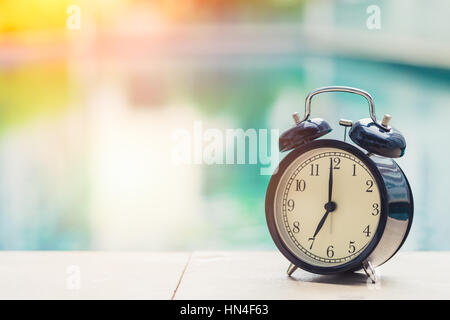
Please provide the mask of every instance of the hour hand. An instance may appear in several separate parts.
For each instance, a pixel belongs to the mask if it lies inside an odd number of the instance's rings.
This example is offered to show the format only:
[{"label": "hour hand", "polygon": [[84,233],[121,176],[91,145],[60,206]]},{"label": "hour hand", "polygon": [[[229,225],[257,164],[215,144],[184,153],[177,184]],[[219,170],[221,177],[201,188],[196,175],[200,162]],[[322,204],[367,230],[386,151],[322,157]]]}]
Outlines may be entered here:
[{"label": "hour hand", "polygon": [[328,210],[327,210],[322,218],[319,223],[317,227],[313,236],[313,238],[315,238],[317,234],[318,234],[326,220],[330,211]]},{"label": "hour hand", "polygon": [[332,212],[336,210],[336,206],[337,207],[335,202],[331,201],[331,202],[326,203],[324,207],[326,211],[324,215],[320,221],[313,236],[314,239],[317,234],[318,234],[326,220],[330,212]]}]

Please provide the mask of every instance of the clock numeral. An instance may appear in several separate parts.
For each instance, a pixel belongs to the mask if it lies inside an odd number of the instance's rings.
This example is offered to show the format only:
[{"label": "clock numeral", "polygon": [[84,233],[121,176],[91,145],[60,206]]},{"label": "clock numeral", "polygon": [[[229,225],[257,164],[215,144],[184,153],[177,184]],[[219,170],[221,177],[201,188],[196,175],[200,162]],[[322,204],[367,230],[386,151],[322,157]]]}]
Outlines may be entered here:
[{"label": "clock numeral", "polygon": [[333,169],[340,169],[340,167],[341,159],[337,157],[335,158],[330,158],[330,162],[334,162],[334,166]]},{"label": "clock numeral", "polygon": [[370,237],[371,232],[370,231],[370,225],[366,225],[368,226],[364,229],[363,233],[365,233],[367,237]]},{"label": "clock numeral", "polygon": [[353,172],[352,176],[356,176],[356,164],[353,164]]},{"label": "clock numeral", "polygon": [[374,210],[372,211],[372,215],[375,216],[377,216],[380,212],[379,205],[378,203],[374,203],[372,206],[372,207]]},{"label": "clock numeral", "polygon": [[308,241],[311,241],[311,244],[309,249],[311,250],[313,246],[315,240],[314,236],[313,238],[309,238]]},{"label": "clock numeral", "polygon": [[349,244],[349,248],[348,253],[352,254],[353,253],[356,251],[356,247],[354,246],[355,242],[355,241],[350,241]]},{"label": "clock numeral", "polygon": [[319,176],[319,164],[311,164],[311,170],[310,175],[313,176]]},{"label": "clock numeral", "polygon": [[296,220],[293,224],[293,231],[294,233],[298,233],[300,230],[299,222],[297,221]]},{"label": "clock numeral", "polygon": [[293,199],[291,199],[287,201],[288,211],[291,211],[289,212],[293,211],[294,207],[295,207],[295,203]]},{"label": "clock numeral", "polygon": [[303,192],[305,190],[306,186],[306,181],[302,179],[300,180],[297,179],[296,182],[296,191],[299,191]]},{"label": "clock numeral", "polygon": [[334,256],[334,252],[333,249],[334,249],[333,245],[330,245],[327,249],[327,257],[332,258]]},{"label": "clock numeral", "polygon": [[366,192],[373,192],[372,187],[373,189],[374,182],[372,180],[368,180],[367,179],[366,184],[368,187],[366,190]]}]

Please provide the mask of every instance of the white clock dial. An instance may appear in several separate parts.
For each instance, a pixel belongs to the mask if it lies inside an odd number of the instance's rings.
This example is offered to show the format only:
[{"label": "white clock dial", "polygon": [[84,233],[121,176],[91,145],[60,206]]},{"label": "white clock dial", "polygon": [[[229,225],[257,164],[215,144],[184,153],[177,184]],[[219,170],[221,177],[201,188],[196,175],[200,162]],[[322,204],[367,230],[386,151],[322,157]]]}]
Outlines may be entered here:
[{"label": "white clock dial", "polygon": [[377,229],[380,218],[381,208],[381,200],[379,187],[371,171],[361,160],[353,154],[337,148],[324,147],[311,150],[301,155],[292,162],[283,173],[276,190],[274,207],[276,226],[283,241],[297,257],[311,264],[319,266],[337,266],[348,262],[356,257],[366,248],[373,238]]}]

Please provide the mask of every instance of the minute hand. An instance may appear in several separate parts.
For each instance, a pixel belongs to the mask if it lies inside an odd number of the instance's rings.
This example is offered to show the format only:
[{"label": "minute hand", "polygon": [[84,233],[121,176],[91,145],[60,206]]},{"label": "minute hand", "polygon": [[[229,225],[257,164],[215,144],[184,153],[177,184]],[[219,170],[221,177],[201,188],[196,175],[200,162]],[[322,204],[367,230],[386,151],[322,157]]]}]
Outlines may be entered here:
[{"label": "minute hand", "polygon": [[[328,201],[327,205],[329,206],[331,204],[332,200],[333,182],[333,161],[331,157],[330,159],[330,163],[329,182],[328,197]],[[330,232],[331,234],[332,222],[332,215],[330,218]],[[328,212],[330,209],[326,208]]]},{"label": "minute hand", "polygon": [[330,166],[329,181],[328,198],[328,202],[329,204],[332,200],[332,196],[333,182],[333,162],[331,157],[330,160]]}]

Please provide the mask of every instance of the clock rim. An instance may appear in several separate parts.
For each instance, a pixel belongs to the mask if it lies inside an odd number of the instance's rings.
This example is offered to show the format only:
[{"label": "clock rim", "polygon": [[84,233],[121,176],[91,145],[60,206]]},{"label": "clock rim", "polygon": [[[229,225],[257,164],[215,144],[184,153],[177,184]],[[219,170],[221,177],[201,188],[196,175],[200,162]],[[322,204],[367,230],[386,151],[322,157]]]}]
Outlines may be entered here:
[{"label": "clock rim", "polygon": [[[380,172],[374,161],[358,147],[342,141],[330,139],[320,139],[305,144],[294,149],[282,160],[272,176],[268,185],[265,202],[266,220],[271,236],[277,247],[280,251],[290,262],[304,270],[318,274],[330,274],[349,271],[353,271],[361,269],[363,263],[371,254],[375,250],[383,235],[387,223],[388,211],[387,190]],[[335,148],[348,152],[359,158],[365,164],[372,174],[379,188],[381,205],[380,218],[377,228],[373,237],[363,251],[353,259],[343,264],[335,266],[320,266],[314,265],[302,260],[289,249],[282,239],[276,225],[274,213],[274,206],[276,190],[283,174],[291,163],[305,152],[324,147]]]}]

